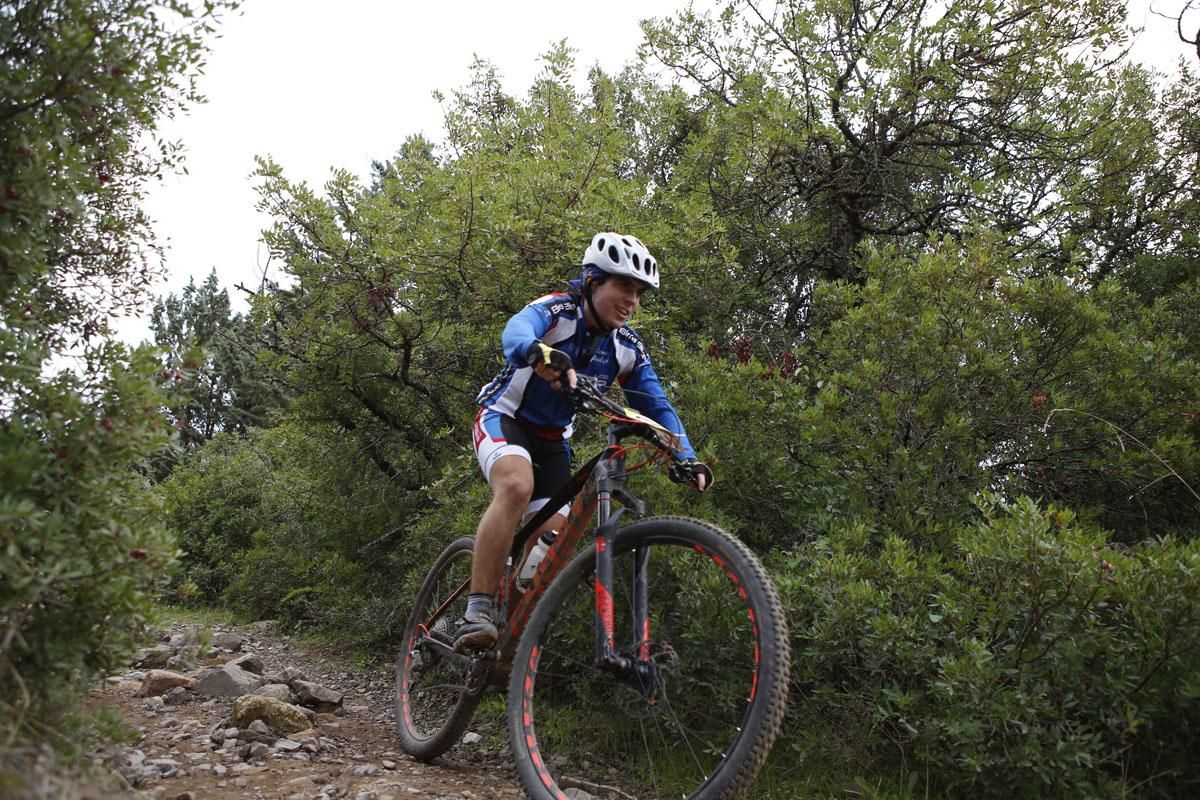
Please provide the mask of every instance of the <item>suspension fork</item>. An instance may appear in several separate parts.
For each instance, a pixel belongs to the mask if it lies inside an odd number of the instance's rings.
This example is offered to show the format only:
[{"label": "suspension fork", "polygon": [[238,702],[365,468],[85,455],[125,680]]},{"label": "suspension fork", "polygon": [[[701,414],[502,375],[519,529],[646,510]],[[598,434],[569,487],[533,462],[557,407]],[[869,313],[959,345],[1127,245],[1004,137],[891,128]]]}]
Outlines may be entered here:
[{"label": "suspension fork", "polygon": [[[617,651],[614,635],[615,627],[615,612],[613,600],[613,558],[612,547],[620,517],[629,507],[612,511],[612,501],[615,495],[633,506],[635,515],[641,516],[642,502],[624,492],[624,462],[619,454],[610,459],[601,461],[596,467],[599,471],[596,476],[597,504],[595,603],[596,661],[598,667],[620,674],[628,672],[634,665],[632,660]],[[640,548],[633,553],[632,599],[631,609],[634,637],[639,642],[638,661],[645,662],[649,660],[648,578],[646,568],[648,551]]]}]

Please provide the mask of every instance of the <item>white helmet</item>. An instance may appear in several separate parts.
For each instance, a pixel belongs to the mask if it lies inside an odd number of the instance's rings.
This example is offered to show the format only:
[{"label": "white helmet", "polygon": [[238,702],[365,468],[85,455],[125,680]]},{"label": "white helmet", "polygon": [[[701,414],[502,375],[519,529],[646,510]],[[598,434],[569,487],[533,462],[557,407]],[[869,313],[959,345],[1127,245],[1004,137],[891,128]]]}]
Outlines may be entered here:
[{"label": "white helmet", "polygon": [[583,268],[594,267],[610,274],[628,276],[646,284],[657,291],[660,283],[658,264],[643,243],[634,237],[611,232],[602,232],[595,235],[583,257],[582,264]]}]

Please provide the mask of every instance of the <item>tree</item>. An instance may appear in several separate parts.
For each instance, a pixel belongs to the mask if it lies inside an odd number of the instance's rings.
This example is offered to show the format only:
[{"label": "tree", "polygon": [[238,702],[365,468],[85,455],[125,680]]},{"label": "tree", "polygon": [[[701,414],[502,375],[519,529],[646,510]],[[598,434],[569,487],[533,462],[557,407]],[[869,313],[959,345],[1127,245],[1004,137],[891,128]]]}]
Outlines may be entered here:
[{"label": "tree", "polygon": [[1197,27],[1195,33],[1191,33],[1191,27],[1185,23],[1185,18],[1189,17],[1191,12],[1195,12],[1195,0],[1188,0],[1182,7],[1174,17],[1176,24],[1177,35],[1180,41],[1186,44],[1192,45],[1195,49],[1197,57],[1200,60],[1200,27]]},{"label": "tree", "polygon": [[200,286],[192,279],[179,296],[172,294],[155,302],[150,321],[156,346],[164,350],[164,371],[170,376],[172,388],[171,417],[185,447],[194,448],[222,431],[243,434],[251,427],[266,425],[271,409],[281,407],[282,398],[265,369],[258,364],[255,331],[246,316],[231,313],[228,293],[219,287],[215,269]]},{"label": "tree", "polygon": [[[803,751],[862,766],[899,796],[924,779],[938,796],[1146,793],[1155,780],[1166,794],[1195,780],[1186,734],[1193,727],[1198,605],[1179,588],[1194,585],[1198,550],[1196,304],[1194,198],[1163,165],[1195,144],[1190,77],[1164,93],[1138,71],[1097,71],[1094,92],[1065,44],[1118,37],[1110,5],[957,5],[927,22],[915,6],[830,2],[763,17],[792,25],[812,57],[800,65],[761,20],[735,37],[736,12],[689,27],[689,15],[650,31],[652,48],[676,39],[704,90],[695,96],[640,69],[590,74],[586,92],[571,85],[570,52],[556,47],[527,96],[511,97],[486,62],[445,102],[446,142],[411,138],[364,183],[341,171],[318,193],[267,160],[259,168],[261,206],[276,220],[266,239],[291,280],[254,298],[252,315],[294,397],[280,425],[244,438],[218,437],[164,484],[199,590],[289,619],[329,625],[359,641],[393,641],[394,617],[440,546],[474,527],[487,498],[467,445],[475,391],[496,372],[500,326],[525,302],[577,273],[576,258],[593,230],[634,230],[661,259],[665,289],[641,310],[637,322],[718,484],[688,512],[723,522],[770,555],[803,643],[794,685],[808,693],[789,718]],[[688,503],[647,471],[638,487],[657,514]],[[896,102],[898,122],[883,127],[870,113]],[[1096,680],[1095,664],[1120,663],[1115,675]]]},{"label": "tree", "polygon": [[211,1],[198,10],[184,2],[149,3],[138,0],[49,0],[0,4],[0,178],[4,185],[0,206],[0,465],[4,478],[0,498],[0,674],[0,726],[4,736],[52,733],[58,712],[96,672],[112,668],[140,635],[150,607],[149,592],[171,558],[171,548],[137,467],[164,442],[154,360],[149,350],[130,351],[102,340],[110,317],[141,302],[154,270],[157,252],[141,202],[145,182],[178,164],[178,146],[152,139],[157,123],[197,98],[193,82],[217,14],[233,4]]},{"label": "tree", "polygon": [[364,187],[348,174],[338,173],[326,186],[327,199],[287,180],[281,166],[264,161],[260,169],[262,207],[277,220],[266,241],[294,281],[288,289],[260,297],[254,310],[276,338],[277,365],[298,395],[297,414],[336,425],[361,442],[362,453],[396,481],[416,488],[437,476],[447,455],[463,443],[478,388],[494,374],[497,335],[505,320],[533,297],[562,286],[577,273],[576,259],[594,230],[635,228],[651,242],[689,234],[660,224],[646,202],[647,180],[628,173],[629,134],[612,120],[612,101],[587,102],[570,84],[571,55],[563,46],[546,56],[546,67],[523,102],[503,95],[493,67],[479,62],[469,85],[446,104],[447,143],[440,151],[422,138],[409,139],[394,159],[376,166],[373,186]]},{"label": "tree", "polygon": [[781,321],[791,330],[804,330],[815,280],[865,280],[858,248],[866,243],[921,246],[929,233],[960,235],[978,225],[1002,232],[1015,248],[1036,255],[1032,269],[1058,273],[1081,264],[1096,282],[1144,252],[1168,246],[1180,220],[1175,211],[1197,179],[1194,151],[1174,135],[1176,102],[1156,88],[1145,71],[1110,55],[1127,43],[1123,2],[1076,0],[926,3],[919,0],[839,0],[827,3],[730,3],[714,18],[688,11],[646,26],[646,55],[698,92],[677,95],[679,107],[657,116],[667,124],[657,139],[679,152],[671,190],[703,198],[725,223],[727,240],[738,255],[733,279],[765,286],[764,298],[743,323],[752,326]]}]

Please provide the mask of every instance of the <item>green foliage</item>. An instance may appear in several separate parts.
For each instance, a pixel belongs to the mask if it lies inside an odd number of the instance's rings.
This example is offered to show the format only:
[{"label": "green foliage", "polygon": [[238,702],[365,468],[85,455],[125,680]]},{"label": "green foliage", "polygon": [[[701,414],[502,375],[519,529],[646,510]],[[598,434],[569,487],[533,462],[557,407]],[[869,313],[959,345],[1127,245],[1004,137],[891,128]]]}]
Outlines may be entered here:
[{"label": "green foliage", "polygon": [[1200,500],[1194,493],[1199,470],[1194,409],[1200,404],[1200,363],[1190,355],[1181,327],[1194,324],[1164,302],[1149,309],[1131,304],[1112,283],[1087,291],[1066,278],[1024,278],[991,238],[963,245],[941,244],[914,259],[883,251],[864,260],[865,283],[821,286],[813,312],[821,330],[794,351],[780,352],[744,337],[730,357],[713,348],[713,360],[672,356],[665,372],[677,376],[680,405],[689,412],[691,434],[715,454],[723,487],[712,499],[757,546],[790,546],[850,520],[936,547],[956,525],[975,518],[974,499],[986,489],[1041,497],[1095,515],[1127,542],[1172,531],[1183,537],[1195,537]]},{"label": "green foliage", "polygon": [[[266,239],[289,279],[253,298],[252,325],[264,353],[259,365],[286,384],[290,398],[274,429],[214,438],[164,484],[189,583],[200,597],[386,648],[427,565],[449,540],[472,531],[487,497],[468,446],[475,391],[497,371],[500,328],[528,300],[561,287],[594,230],[630,230],[649,243],[663,265],[664,286],[635,320],[703,458],[716,468],[714,491],[694,498],[647,472],[634,485],[655,512],[683,510],[730,527],[774,560],[799,632],[791,751],[838,774],[859,763],[858,783],[898,794],[1061,796],[1184,794],[1198,780],[1184,748],[1195,738],[1195,545],[1200,530],[1196,246],[1196,77],[1186,72],[1169,88],[1103,53],[1126,36],[1119,2],[946,4],[831,2],[766,9],[748,2],[706,19],[690,11],[647,27],[646,62],[612,76],[593,69],[584,92],[570,83],[571,51],[560,44],[525,97],[508,96],[493,66],[477,61],[468,85],[444,98],[445,142],[412,137],[364,183],[340,172],[320,192],[287,179],[283,165],[260,163],[260,206],[276,220]],[[575,450],[589,453],[598,432],[584,424]]]},{"label": "green foliage", "polygon": [[1068,511],[1040,508],[1026,498],[1011,506],[984,505],[984,522],[952,531],[943,552],[922,551],[895,535],[874,546],[863,527],[841,529],[781,559],[777,572],[793,623],[796,695],[790,731],[809,758],[866,757],[875,771],[919,774],[945,796],[1119,797],[1136,787],[1165,796],[1184,796],[1197,779],[1189,751],[1198,723],[1195,680],[1200,664],[1200,604],[1193,589],[1200,563],[1198,544],[1156,539],[1129,550],[1108,546],[1105,532],[1076,520]]},{"label": "green foliage", "polygon": [[158,416],[160,396],[145,376],[155,368],[152,354],[144,349],[128,355],[114,344],[95,357],[109,368],[84,395],[77,378],[68,373],[6,398],[11,409],[0,422],[0,469],[5,479],[0,504],[0,688],[5,734],[21,729],[41,735],[88,677],[115,668],[134,646],[151,611],[151,595],[174,550],[160,522],[160,507],[136,467],[165,442],[165,428]]},{"label": "green foliage", "polygon": [[228,293],[218,286],[215,269],[199,287],[193,279],[178,297],[172,294],[155,302],[150,321],[156,345],[165,351],[164,370],[171,380],[173,398],[170,415],[185,448],[193,448],[222,431],[244,434],[250,427],[266,425],[270,411],[283,405],[280,394],[258,362],[256,332],[248,319],[239,314],[231,314]]},{"label": "green foliage", "polygon": [[[858,248],[866,243],[919,248],[925,236],[988,226],[1017,248],[1038,254],[1036,268],[1058,273],[1076,263],[1100,279],[1145,253],[1170,247],[1192,202],[1185,188],[1196,181],[1193,76],[1184,74],[1178,88],[1158,89],[1142,69],[1109,56],[1128,39],[1124,4],[1113,0],[949,2],[934,9],[916,0],[837,0],[816,3],[784,2],[725,3],[717,14],[691,10],[644,24],[646,60],[683,84],[673,92],[659,90],[644,118],[657,120],[641,154],[646,166],[671,177],[667,192],[715,212],[723,252],[734,256],[717,297],[741,302],[733,317],[752,327],[782,325],[773,335],[807,329],[809,299],[818,280],[863,280]],[[667,168],[657,164],[665,151],[673,156]]]},{"label": "green foliage", "polygon": [[186,2],[149,3],[138,0],[56,0],[5,5],[0,26],[0,83],[4,84],[5,108],[0,117],[0,175],[4,176],[4,197],[0,201],[0,300],[4,303],[6,326],[43,340],[96,335],[112,313],[135,306],[155,268],[149,221],[140,208],[145,182],[179,165],[179,146],[153,138],[159,119],[172,115],[197,98],[193,80],[203,58],[202,39],[213,30],[215,14],[233,4],[212,1],[199,12]]},{"label": "green foliage", "polygon": [[177,468],[160,486],[165,499],[168,524],[178,539],[182,569],[173,591],[183,601],[228,605],[252,616],[279,618],[293,625],[331,629],[358,645],[380,646],[403,624],[409,601],[427,566],[450,540],[473,529],[473,522],[459,520],[481,513],[482,505],[435,485],[415,494],[389,483],[370,461],[358,457],[352,444],[337,437],[336,431],[291,423],[267,430],[253,430],[245,439],[222,433]]},{"label": "green foliage", "polygon": [[0,311],[0,714],[0,737],[7,746],[19,738],[50,738],[73,698],[92,676],[110,669],[129,653],[150,611],[152,590],[174,552],[160,522],[156,501],[137,469],[166,442],[153,355],[99,342],[112,316],[140,304],[157,262],[149,222],[140,208],[145,182],[178,164],[177,146],[154,140],[157,123],[196,98],[192,81],[202,57],[202,43],[226,2],[206,3],[201,11],[181,2],[53,0],[5,4],[0,10],[0,84],[4,87],[0,123]]}]

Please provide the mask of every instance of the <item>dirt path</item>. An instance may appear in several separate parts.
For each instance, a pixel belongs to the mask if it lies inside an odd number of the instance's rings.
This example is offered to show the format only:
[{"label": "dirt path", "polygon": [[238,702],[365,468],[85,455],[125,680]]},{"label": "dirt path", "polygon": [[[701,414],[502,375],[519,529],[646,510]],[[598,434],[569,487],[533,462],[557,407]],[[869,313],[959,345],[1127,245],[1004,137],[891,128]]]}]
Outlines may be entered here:
[{"label": "dirt path", "polygon": [[[123,674],[111,676],[90,698],[90,706],[115,708],[127,726],[138,734],[135,743],[105,748],[96,758],[114,769],[129,788],[130,795],[167,800],[201,800],[208,798],[313,798],[468,800],[524,797],[512,770],[500,712],[483,707],[465,741],[433,764],[420,764],[402,753],[393,726],[393,695],[391,671],[348,671],[315,654],[294,649],[288,638],[277,635],[271,626],[260,623],[238,630],[219,627],[212,631],[212,645],[206,653],[195,644],[205,638],[198,626],[174,625],[161,636],[164,641]],[[342,698],[334,705],[329,695],[301,700],[314,728],[284,736],[260,723],[236,730],[232,718],[234,697],[208,696],[214,671],[244,672],[226,664],[239,663],[261,681],[292,678],[291,686],[304,690],[313,683]],[[146,680],[153,666],[167,668],[191,684],[159,693],[154,687],[147,697]]]}]

